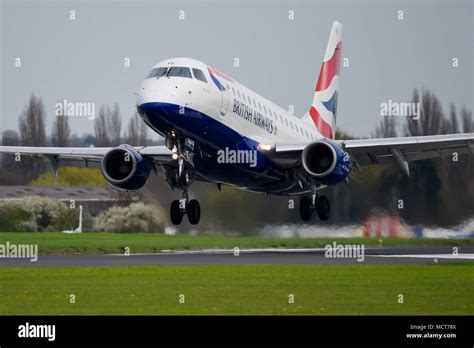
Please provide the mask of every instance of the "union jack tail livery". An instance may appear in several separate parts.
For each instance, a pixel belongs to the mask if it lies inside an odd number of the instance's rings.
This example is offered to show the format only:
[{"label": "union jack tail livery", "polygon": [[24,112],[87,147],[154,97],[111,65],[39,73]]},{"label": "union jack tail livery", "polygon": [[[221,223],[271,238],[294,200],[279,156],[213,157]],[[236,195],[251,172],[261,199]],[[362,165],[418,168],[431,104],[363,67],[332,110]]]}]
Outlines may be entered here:
[{"label": "union jack tail livery", "polygon": [[308,113],[302,118],[307,123],[314,124],[321,135],[327,138],[334,139],[335,133],[337,106],[340,66],[343,25],[338,22],[334,22],[331,31],[328,43],[318,79],[312,104]]}]

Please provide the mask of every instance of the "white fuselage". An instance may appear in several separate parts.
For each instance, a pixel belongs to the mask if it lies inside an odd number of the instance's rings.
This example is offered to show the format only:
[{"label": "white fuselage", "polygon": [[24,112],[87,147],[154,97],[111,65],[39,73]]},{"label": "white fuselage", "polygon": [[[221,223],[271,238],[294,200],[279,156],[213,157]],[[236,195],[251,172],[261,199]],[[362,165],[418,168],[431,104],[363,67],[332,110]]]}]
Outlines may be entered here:
[{"label": "white fuselage", "polygon": [[162,76],[146,78],[139,87],[137,106],[147,103],[159,102],[172,104],[195,110],[208,116],[242,135],[259,143],[292,142],[308,142],[322,137],[315,128],[289,113],[284,109],[215,69],[200,61],[188,58],[174,58],[157,63],[152,69],[163,67],[183,67],[191,70],[198,69],[204,74],[206,81],[198,80],[192,72],[192,76]]}]

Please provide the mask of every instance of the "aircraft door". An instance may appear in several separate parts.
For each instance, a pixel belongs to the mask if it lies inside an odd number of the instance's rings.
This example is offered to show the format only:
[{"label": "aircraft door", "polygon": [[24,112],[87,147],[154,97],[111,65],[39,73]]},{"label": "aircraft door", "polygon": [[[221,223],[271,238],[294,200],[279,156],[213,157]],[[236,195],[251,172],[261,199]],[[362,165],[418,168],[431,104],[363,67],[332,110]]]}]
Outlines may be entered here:
[{"label": "aircraft door", "polygon": [[220,114],[222,117],[225,116],[228,110],[229,104],[229,87],[230,86],[226,85],[225,89],[221,91],[221,101]]}]

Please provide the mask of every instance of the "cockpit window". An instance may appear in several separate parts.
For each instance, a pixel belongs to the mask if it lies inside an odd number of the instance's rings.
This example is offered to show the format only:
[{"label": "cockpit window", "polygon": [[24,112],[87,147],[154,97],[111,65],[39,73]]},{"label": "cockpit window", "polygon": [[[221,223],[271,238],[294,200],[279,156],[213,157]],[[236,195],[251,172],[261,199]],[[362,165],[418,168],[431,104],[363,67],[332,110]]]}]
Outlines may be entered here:
[{"label": "cockpit window", "polygon": [[178,76],[183,77],[192,78],[191,73],[189,68],[185,67],[170,67],[167,73],[166,72],[166,76],[170,77],[171,76]]},{"label": "cockpit window", "polygon": [[203,72],[199,69],[193,68],[192,70],[195,78],[198,80],[202,81],[207,83],[207,81],[205,76]]},{"label": "cockpit window", "polygon": [[152,69],[152,70],[147,77],[148,78],[159,77],[165,75],[166,72],[168,68],[166,67],[159,67]]}]

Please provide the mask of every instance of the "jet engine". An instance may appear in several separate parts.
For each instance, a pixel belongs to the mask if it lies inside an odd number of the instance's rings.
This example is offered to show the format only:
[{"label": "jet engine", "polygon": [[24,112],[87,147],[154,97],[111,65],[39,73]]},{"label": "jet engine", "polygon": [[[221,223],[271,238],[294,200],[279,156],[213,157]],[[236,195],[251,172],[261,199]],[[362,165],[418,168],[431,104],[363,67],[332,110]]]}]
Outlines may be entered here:
[{"label": "jet engine", "polygon": [[101,169],[103,175],[107,181],[109,183],[116,188],[131,191],[141,189],[146,183],[150,174],[151,166],[136,149],[129,145],[120,145],[107,153],[102,160]]},{"label": "jet engine", "polygon": [[323,140],[318,140],[307,145],[302,152],[302,161],[303,167],[310,176],[325,185],[334,185],[346,179],[351,171],[351,166],[349,157],[336,142],[325,139]]}]

